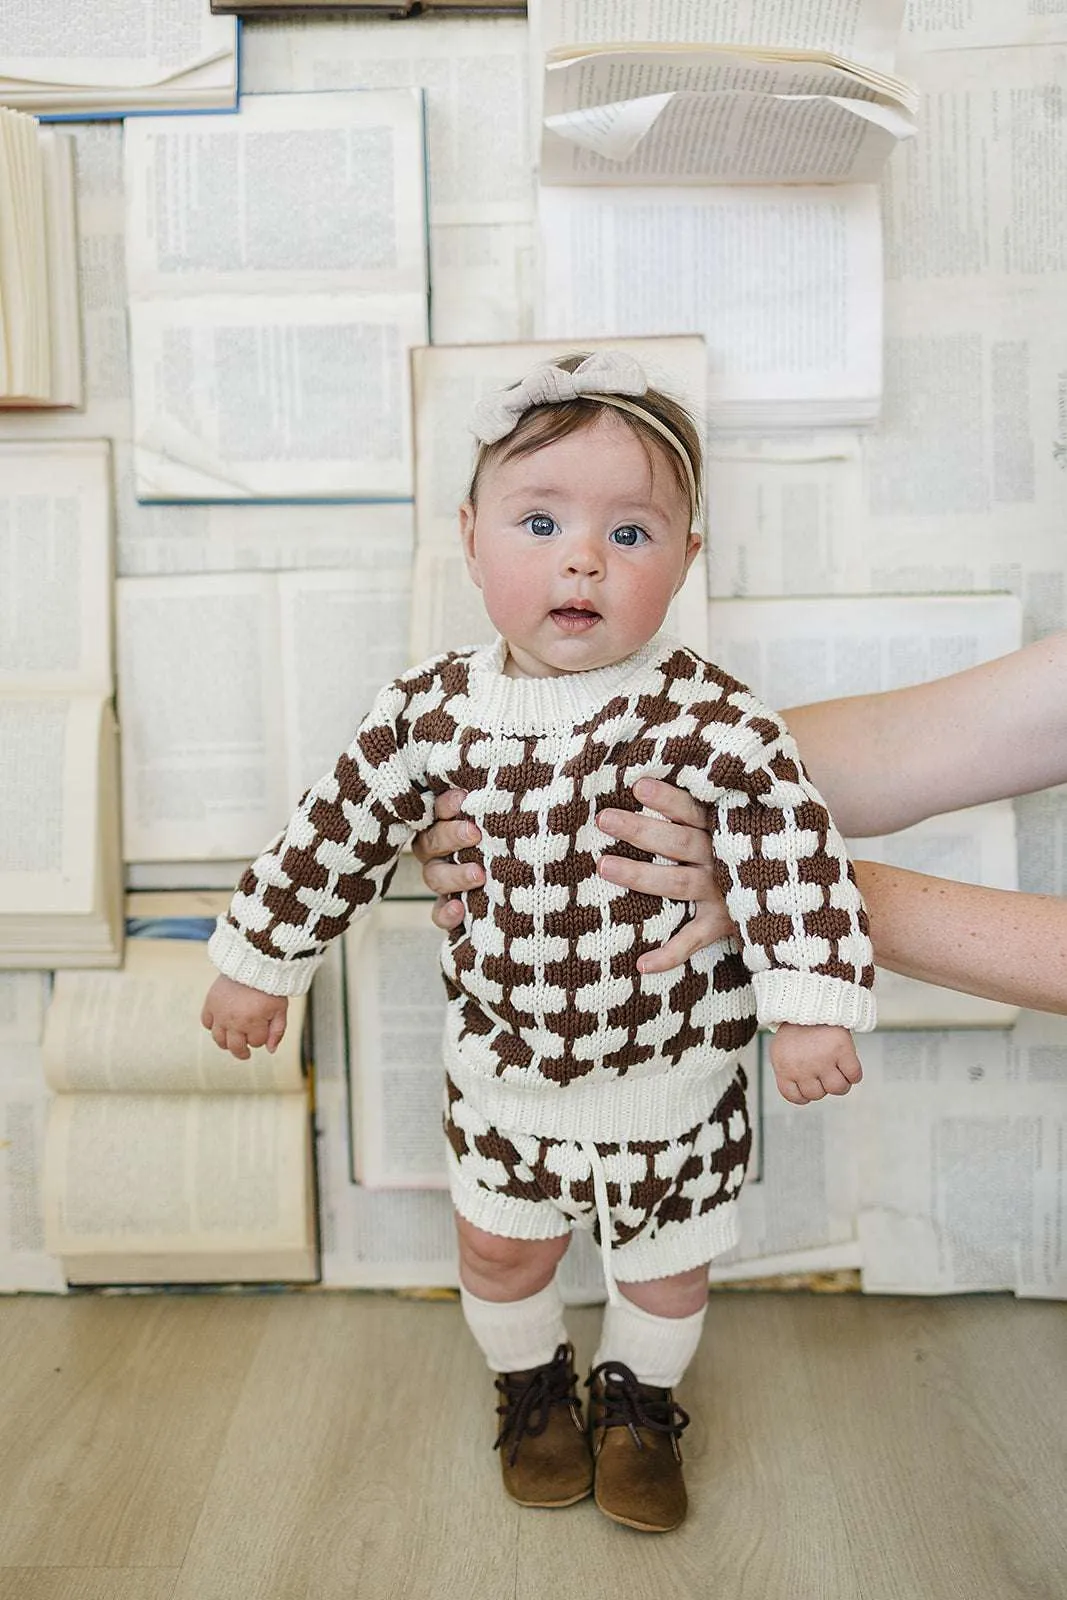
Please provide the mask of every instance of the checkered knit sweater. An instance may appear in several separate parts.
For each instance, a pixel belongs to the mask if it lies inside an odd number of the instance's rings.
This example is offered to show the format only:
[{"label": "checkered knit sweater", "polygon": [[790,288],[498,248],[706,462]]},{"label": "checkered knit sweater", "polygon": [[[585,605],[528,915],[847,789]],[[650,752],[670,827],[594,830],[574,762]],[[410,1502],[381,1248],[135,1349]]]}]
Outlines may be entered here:
[{"label": "checkered knit sweater", "polygon": [[[845,848],[781,721],[740,684],[687,649],[659,636],[620,664],[562,677],[517,680],[504,675],[505,644],[446,654],[412,670],[383,690],[333,772],[308,790],[285,830],[247,870],[208,947],[219,970],[238,981],[280,996],[306,991],[327,943],[385,892],[405,842],[432,822],[434,797],[452,786],[468,791],[464,811],[482,830],[482,844],[463,855],[485,863],[486,885],[466,893],[466,921],[444,944],[442,961],[448,998],[445,1055],[452,1081],[490,1121],[507,1128],[570,1138],[630,1139],[673,1136],[707,1115],[760,1021],[835,1024],[862,1031],[874,1026],[872,953],[864,911]],[[741,940],[719,940],[671,973],[639,974],[635,963],[688,921],[690,906],[633,892],[599,877],[596,864],[604,853],[639,855],[600,832],[594,818],[603,807],[638,809],[630,788],[642,776],[660,777],[708,805],[716,871]]]}]

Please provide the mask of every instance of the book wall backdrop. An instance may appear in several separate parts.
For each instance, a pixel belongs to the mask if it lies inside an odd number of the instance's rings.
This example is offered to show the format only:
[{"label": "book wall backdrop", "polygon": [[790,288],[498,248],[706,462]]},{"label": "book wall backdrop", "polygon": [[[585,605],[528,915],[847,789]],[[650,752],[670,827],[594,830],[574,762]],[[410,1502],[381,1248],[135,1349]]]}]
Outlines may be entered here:
[{"label": "book wall backdrop", "polygon": [[[1067,214],[1057,202],[1067,23],[1018,3],[981,7],[958,29],[894,0],[822,6],[755,5],[739,38],[736,5],[544,0],[526,16],[427,13],[399,21],[331,10],[234,20],[194,1],[170,58],[100,63],[90,34],[132,27],[121,0],[95,2],[76,26],[48,0],[17,38],[0,23],[0,92],[41,175],[0,243],[5,403],[0,409],[0,598],[0,717],[5,728],[0,873],[0,1288],[62,1288],[66,1283],[277,1278],[372,1287],[454,1283],[451,1219],[440,1179],[430,1040],[437,994],[428,898],[409,859],[380,914],[338,947],[312,989],[304,1058],[284,1084],[219,1095],[200,1059],[197,1018],[166,1024],[177,1065],[128,1063],[109,1041],[112,985],[147,982],[163,1017],[185,1016],[192,992],[143,952],[121,967],[125,892],[219,895],[354,726],[377,683],[484,623],[447,537],[469,459],[456,424],[473,391],[524,369],[534,339],[554,350],[625,339],[696,351],[710,446],[708,560],[690,576],[676,628],[771,698],[783,695],[756,642],[810,668],[810,698],[870,686],[848,672],[891,658],[905,682],[951,670],[1067,625],[1063,557]],[[1067,1030],[1062,1021],[905,991],[882,996],[887,1025],[865,1045],[866,1095],[798,1117],[763,1096],[759,1169],[746,1190],[745,1240],[719,1277],[858,1268],[869,1290],[1067,1292],[1064,1266],[1033,1246],[1061,1225]],[[1067,795],[1055,792],[878,848],[947,875],[1067,894]],[[975,1208],[951,1142],[960,1117],[1008,1153],[985,1169],[1010,1190]],[[53,1039],[73,1003],[96,1018],[103,1052],[90,1083],[72,1080]],[[109,1211],[80,1139],[94,1116],[129,1175],[130,1215]],[[184,1131],[187,1187],[147,1155],[169,1118]],[[583,1238],[567,1259],[569,1298],[599,1297],[598,1267]],[[198,1190],[224,1150],[230,1233]],[[187,934],[198,908],[173,903],[160,917]],[[897,1182],[915,1226],[905,1239],[893,1217]],[[315,1076],[315,1168],[307,1140],[310,1062]],[[909,597],[956,596],[951,614]]]}]

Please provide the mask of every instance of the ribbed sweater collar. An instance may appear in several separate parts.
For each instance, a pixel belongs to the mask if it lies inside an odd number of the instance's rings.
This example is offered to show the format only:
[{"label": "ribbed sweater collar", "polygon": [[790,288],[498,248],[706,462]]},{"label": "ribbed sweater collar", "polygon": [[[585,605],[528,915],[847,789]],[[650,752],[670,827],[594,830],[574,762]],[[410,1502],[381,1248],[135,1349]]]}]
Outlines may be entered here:
[{"label": "ribbed sweater collar", "polygon": [[620,694],[631,695],[677,648],[677,641],[661,633],[623,661],[585,672],[542,678],[511,678],[502,672],[508,647],[500,636],[493,645],[480,648],[471,658],[469,694],[486,729],[519,733],[542,733],[575,726]]}]

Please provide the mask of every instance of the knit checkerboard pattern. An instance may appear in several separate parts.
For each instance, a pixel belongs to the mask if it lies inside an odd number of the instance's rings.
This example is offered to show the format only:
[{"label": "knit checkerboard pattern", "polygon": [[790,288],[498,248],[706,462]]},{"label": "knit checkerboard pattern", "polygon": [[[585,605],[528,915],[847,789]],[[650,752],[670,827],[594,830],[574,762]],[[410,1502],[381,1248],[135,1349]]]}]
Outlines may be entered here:
[{"label": "knit checkerboard pattern", "polygon": [[[466,893],[466,922],[445,943],[442,962],[449,1001],[445,1061],[466,1094],[472,1080],[560,1088],[682,1071],[724,1073],[761,1022],[833,1023],[862,1030],[874,1026],[872,954],[866,918],[846,850],[780,719],[739,683],[686,648],[659,637],[618,665],[557,678],[515,679],[504,675],[505,645],[452,653],[415,668],[384,690],[333,771],[306,793],[284,832],[246,871],[209,947],[219,969],[239,981],[279,995],[306,991],[325,946],[385,891],[405,841],[432,822],[434,797],[452,786],[467,791],[464,811],[482,830],[481,844],[465,854],[485,864],[486,885]],[[741,939],[719,941],[671,973],[640,974],[637,958],[659,946],[690,918],[689,905],[629,891],[598,876],[604,854],[640,855],[601,832],[594,818],[604,808],[639,809],[631,787],[643,775],[665,779],[706,804],[717,876]],[[480,1110],[512,1129],[525,1124],[483,1098]]]},{"label": "knit checkerboard pattern", "polygon": [[[595,1144],[603,1167],[613,1249],[627,1246],[640,1237],[648,1244],[661,1242],[679,1227],[730,1205],[740,1193],[751,1150],[752,1134],[746,1098],[747,1078],[741,1068],[707,1119],[674,1138]],[[559,1138],[505,1133],[489,1126],[446,1076],[445,1134],[454,1162],[453,1197],[460,1211],[477,1226],[512,1237],[556,1237],[563,1231],[557,1218],[589,1228],[600,1243],[594,1180],[587,1147]]]}]

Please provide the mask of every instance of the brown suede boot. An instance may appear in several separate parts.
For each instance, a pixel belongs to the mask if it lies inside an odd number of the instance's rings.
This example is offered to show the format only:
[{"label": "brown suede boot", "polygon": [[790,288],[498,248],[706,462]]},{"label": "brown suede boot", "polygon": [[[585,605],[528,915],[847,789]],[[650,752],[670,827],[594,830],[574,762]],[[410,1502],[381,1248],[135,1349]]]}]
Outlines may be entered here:
[{"label": "brown suede boot", "polygon": [[527,1371],[501,1374],[494,1383],[503,1400],[497,1408],[501,1426],[494,1447],[500,1450],[504,1491],[516,1502],[527,1507],[556,1508],[574,1504],[592,1493],[593,1467],[576,1387],[572,1345],[560,1344],[551,1362]]},{"label": "brown suede boot", "polygon": [[640,1531],[667,1532],[679,1527],[687,1513],[687,1499],[678,1440],[690,1417],[673,1399],[672,1390],[639,1383],[632,1371],[622,1363],[608,1361],[594,1369],[586,1383],[590,1391],[590,1430],[595,1469],[595,1499],[598,1507],[608,1518]]}]

